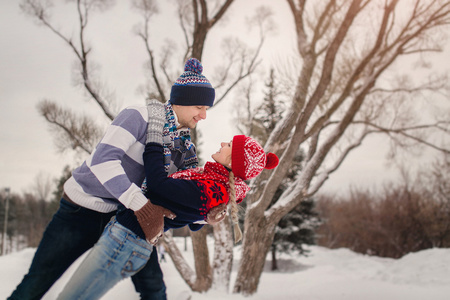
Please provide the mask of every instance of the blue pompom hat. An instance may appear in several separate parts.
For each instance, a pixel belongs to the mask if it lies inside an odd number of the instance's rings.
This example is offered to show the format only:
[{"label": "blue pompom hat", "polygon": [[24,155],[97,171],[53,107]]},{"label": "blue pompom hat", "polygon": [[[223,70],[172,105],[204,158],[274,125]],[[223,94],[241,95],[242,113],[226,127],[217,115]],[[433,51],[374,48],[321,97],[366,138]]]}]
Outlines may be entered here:
[{"label": "blue pompom hat", "polygon": [[200,61],[195,58],[190,58],[185,64],[184,72],[172,86],[169,103],[177,105],[190,106],[198,105],[203,106],[213,106],[215,97],[215,91],[214,89],[206,77],[202,75],[203,67]]}]

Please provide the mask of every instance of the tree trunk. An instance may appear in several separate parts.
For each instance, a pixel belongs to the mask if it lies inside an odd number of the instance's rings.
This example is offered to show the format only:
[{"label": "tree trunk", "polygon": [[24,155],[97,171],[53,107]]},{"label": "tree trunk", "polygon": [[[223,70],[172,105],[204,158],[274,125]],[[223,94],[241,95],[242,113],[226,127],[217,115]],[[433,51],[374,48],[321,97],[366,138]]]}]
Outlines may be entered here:
[{"label": "tree trunk", "polygon": [[193,286],[192,285],[192,290],[198,292],[204,292],[209,290],[212,284],[212,272],[209,259],[209,252],[206,241],[207,231],[205,227],[198,231],[192,231],[191,234],[192,242],[193,246],[193,250],[195,254],[195,266],[196,280]]},{"label": "tree trunk", "polygon": [[202,292],[209,290],[212,281],[211,268],[209,262],[208,247],[202,247],[203,239],[206,239],[206,230],[203,229],[196,232],[191,232],[191,236],[192,240],[194,253],[198,253],[198,257],[195,261],[195,272],[187,263],[173,239],[171,231],[166,232],[163,236],[163,240],[165,244],[167,252],[173,261],[176,268],[185,282],[193,291]]},{"label": "tree trunk", "polygon": [[203,26],[198,29],[198,31],[194,33],[194,41],[192,47],[192,57],[194,57],[200,60],[202,58],[202,54],[207,33],[208,33],[208,29]]},{"label": "tree trunk", "polygon": [[271,270],[273,271],[278,270],[276,255],[276,248],[273,244],[272,246],[271,252],[272,254],[272,263]]},{"label": "tree trunk", "polygon": [[229,217],[227,216],[223,221],[218,224],[214,226],[214,236],[215,240],[214,249],[215,249],[213,263],[213,281],[212,285],[214,290],[226,291],[227,292],[229,291],[231,270],[232,270],[233,258],[233,240],[230,228],[231,228]]},{"label": "tree trunk", "polygon": [[163,234],[163,243],[164,241],[166,251],[171,258],[177,270],[188,286],[193,287],[195,283],[194,279],[195,275],[192,269],[186,262],[173,239],[172,233],[173,232],[169,231]]},{"label": "tree trunk", "polygon": [[245,297],[256,293],[261,275],[264,267],[267,254],[269,251],[273,241],[275,230],[274,232],[275,226],[271,224],[268,224],[263,216],[258,217],[253,214],[249,214],[245,221],[245,228],[246,232],[244,236],[242,258],[233,292],[236,293],[242,293]]}]

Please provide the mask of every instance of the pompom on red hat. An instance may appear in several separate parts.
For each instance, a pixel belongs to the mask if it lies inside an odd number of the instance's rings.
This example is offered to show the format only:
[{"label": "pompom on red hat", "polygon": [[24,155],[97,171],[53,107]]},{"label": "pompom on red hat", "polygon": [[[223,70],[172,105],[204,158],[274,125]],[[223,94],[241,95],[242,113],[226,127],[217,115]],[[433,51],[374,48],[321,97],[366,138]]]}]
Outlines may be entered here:
[{"label": "pompom on red hat", "polygon": [[275,154],[271,153],[266,154],[260,144],[252,138],[242,135],[237,135],[233,137],[232,146],[232,152],[231,163],[232,171],[236,177],[246,180],[253,178],[260,174],[265,169],[273,169],[278,165],[279,159]]}]

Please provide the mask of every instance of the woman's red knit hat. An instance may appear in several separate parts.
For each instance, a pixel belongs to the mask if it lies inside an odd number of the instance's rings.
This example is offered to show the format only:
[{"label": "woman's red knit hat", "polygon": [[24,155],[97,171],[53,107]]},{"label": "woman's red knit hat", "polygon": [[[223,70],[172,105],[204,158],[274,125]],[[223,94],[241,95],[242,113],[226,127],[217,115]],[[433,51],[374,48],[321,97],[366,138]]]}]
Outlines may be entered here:
[{"label": "woman's red knit hat", "polygon": [[271,153],[266,154],[260,144],[252,138],[242,135],[237,135],[233,137],[232,148],[232,153],[231,162],[232,170],[235,176],[245,180],[253,178],[260,174],[263,169],[273,169],[278,165],[279,159],[275,154]]}]

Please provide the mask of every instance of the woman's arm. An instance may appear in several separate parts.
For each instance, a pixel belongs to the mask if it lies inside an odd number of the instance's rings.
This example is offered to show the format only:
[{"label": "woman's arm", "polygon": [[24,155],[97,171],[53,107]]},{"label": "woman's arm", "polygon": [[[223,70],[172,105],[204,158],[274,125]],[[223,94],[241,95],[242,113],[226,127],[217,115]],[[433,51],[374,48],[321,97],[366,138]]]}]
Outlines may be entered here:
[{"label": "woman's arm", "polygon": [[178,179],[168,178],[164,168],[164,153],[162,145],[155,143],[148,143],[145,148],[143,157],[144,161],[145,173],[147,180],[147,184],[148,194],[156,196],[151,198],[151,201],[158,205],[160,205],[170,209],[174,206],[180,208],[184,207],[190,209],[197,209],[202,206],[202,193],[198,186],[194,181]]}]

